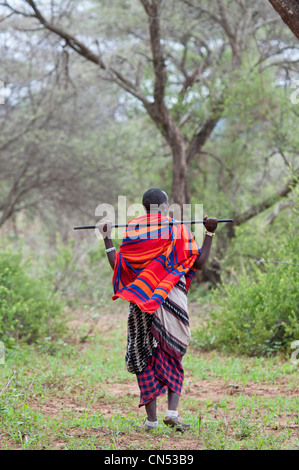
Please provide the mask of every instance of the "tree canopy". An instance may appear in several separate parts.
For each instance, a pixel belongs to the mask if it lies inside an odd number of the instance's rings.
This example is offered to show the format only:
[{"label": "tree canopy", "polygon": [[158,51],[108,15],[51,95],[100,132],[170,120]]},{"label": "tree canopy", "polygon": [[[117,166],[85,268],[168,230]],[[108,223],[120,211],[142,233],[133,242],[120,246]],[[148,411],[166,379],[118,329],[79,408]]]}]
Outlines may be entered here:
[{"label": "tree canopy", "polygon": [[[191,0],[139,0],[106,2],[101,0],[83,1],[5,0],[1,5],[1,78],[5,85],[6,99],[0,110],[1,126],[0,225],[21,210],[72,214],[87,214],[90,218],[99,202],[116,202],[118,194],[126,194],[133,201],[137,193],[151,185],[162,185],[176,204],[203,202],[206,210],[220,217],[233,217],[237,227],[266,210],[288,207],[288,196],[298,181],[298,134],[295,130],[299,111],[290,99],[292,82],[298,75],[299,49],[297,38],[286,26],[267,0],[259,1],[205,0],[198,2]],[[228,240],[234,233],[229,230],[222,238]]]}]

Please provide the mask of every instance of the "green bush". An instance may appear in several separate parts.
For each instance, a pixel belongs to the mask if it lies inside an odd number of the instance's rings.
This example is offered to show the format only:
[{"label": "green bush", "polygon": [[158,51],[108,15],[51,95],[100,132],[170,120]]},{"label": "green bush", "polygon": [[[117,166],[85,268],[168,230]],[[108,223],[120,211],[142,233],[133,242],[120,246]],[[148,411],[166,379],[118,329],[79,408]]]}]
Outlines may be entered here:
[{"label": "green bush", "polygon": [[[54,292],[59,293],[60,298],[64,300],[68,306],[77,308],[89,304],[96,309],[105,297],[110,302],[113,294],[112,279],[112,271],[107,259],[104,242],[95,238],[95,239],[78,243],[73,239],[62,241],[60,235],[56,235],[55,249],[49,250],[43,254],[37,266],[33,266],[33,272],[38,271],[43,278],[50,284],[53,285]],[[115,245],[117,248],[117,239]]]},{"label": "green bush", "polygon": [[0,339],[8,347],[19,341],[23,341],[29,344],[45,338],[56,339],[64,331],[63,323],[61,319],[63,308],[61,301],[53,293],[53,289],[43,280],[33,278],[29,276],[26,264],[22,264],[22,254],[0,253]]},{"label": "green bush", "polygon": [[212,296],[212,303],[214,307],[204,327],[200,328],[193,336],[196,344],[201,348],[208,349],[217,349],[235,353],[250,355],[268,355],[280,352],[291,352],[291,342],[299,339],[299,291],[298,286],[299,264],[299,254],[298,250],[299,242],[298,219],[295,215],[284,227],[284,234],[276,242],[276,247],[268,250],[262,258],[270,262],[255,263],[246,259],[246,264],[236,280],[222,285],[220,289],[215,290]]}]

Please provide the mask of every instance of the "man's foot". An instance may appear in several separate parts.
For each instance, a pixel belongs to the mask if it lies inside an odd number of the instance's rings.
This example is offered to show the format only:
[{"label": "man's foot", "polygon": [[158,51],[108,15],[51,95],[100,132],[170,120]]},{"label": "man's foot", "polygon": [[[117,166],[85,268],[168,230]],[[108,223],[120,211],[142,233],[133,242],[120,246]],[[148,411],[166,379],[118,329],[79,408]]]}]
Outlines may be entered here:
[{"label": "man's foot", "polygon": [[147,420],[146,419],[143,425],[143,429],[145,429],[147,431],[151,431],[158,428],[158,420],[155,422],[150,422]]},{"label": "man's foot", "polygon": [[173,427],[178,431],[184,432],[190,429],[190,425],[180,422],[178,418],[172,417],[165,417],[163,421],[165,425],[167,425]]},{"label": "man's foot", "polygon": [[154,431],[152,430],[156,429],[156,427],[150,426],[146,423],[143,425],[144,430],[147,431]]}]

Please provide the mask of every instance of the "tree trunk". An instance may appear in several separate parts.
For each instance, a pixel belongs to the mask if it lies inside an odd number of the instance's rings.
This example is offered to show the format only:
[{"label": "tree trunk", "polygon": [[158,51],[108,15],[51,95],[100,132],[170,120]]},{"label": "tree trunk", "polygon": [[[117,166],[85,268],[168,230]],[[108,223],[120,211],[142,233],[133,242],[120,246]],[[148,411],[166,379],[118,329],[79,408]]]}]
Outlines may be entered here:
[{"label": "tree trunk", "polygon": [[157,101],[146,106],[147,112],[165,139],[171,150],[172,156],[172,186],[170,198],[170,202],[176,204],[180,205],[181,209],[186,202],[186,194],[188,194],[186,190],[187,180],[187,157],[184,139],[180,128],[176,125],[169,112],[164,102],[165,101],[157,102]]},{"label": "tree trunk", "polygon": [[181,138],[179,138],[179,141],[175,142],[172,150],[173,158],[172,181],[171,202],[180,205],[182,210],[184,204],[188,202],[186,201],[187,187],[187,173],[186,154],[185,150],[184,145]]},{"label": "tree trunk", "polygon": [[270,3],[277,12],[281,17],[282,19],[293,33],[299,39],[299,0],[269,0]]},{"label": "tree trunk", "polygon": [[202,270],[197,270],[195,277],[195,282],[200,283],[198,284],[205,283],[209,283],[209,289],[210,289],[214,286],[221,284],[222,280],[221,279],[221,265],[217,258],[213,257],[209,262],[208,265],[205,265]]}]

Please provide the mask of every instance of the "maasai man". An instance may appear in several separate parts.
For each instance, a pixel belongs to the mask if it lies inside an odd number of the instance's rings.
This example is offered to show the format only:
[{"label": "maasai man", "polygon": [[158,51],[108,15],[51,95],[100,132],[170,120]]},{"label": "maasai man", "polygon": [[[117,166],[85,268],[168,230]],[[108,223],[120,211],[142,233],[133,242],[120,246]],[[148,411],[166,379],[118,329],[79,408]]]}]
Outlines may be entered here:
[{"label": "maasai man", "polygon": [[154,188],[145,192],[142,202],[147,214],[130,220],[120,248],[117,253],[111,238],[111,223],[107,222],[98,226],[104,238],[108,260],[114,272],[113,277],[114,299],[121,298],[129,301],[128,330],[126,357],[126,365],[129,372],[136,374],[140,392],[140,407],[145,405],[147,416],[144,428],[152,429],[158,425],[156,409],[156,397],[168,392],[168,409],[165,414],[164,423],[182,431],[189,429],[190,425],[183,423],[179,420],[177,408],[183,384],[184,374],[182,359],[186,352],[190,337],[187,294],[191,281],[197,269],[202,269],[209,256],[212,242],[217,225],[217,219],[205,218],[206,236],[200,249],[186,225],[174,225],[170,223],[175,219],[168,218],[168,195],[160,189]]}]

